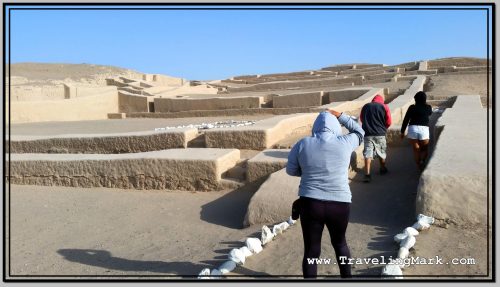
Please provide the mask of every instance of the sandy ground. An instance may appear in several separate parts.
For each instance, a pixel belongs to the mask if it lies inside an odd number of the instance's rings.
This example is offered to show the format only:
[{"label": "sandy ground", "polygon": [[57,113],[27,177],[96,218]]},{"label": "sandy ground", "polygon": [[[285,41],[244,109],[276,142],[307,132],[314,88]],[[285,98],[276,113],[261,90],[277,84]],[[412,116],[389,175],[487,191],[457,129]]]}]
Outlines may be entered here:
[{"label": "sandy ground", "polygon": [[274,115],[261,115],[236,116],[226,117],[207,117],[179,118],[141,119],[131,118],[115,120],[72,121],[68,122],[45,122],[33,123],[11,124],[11,135],[47,135],[93,133],[91,134],[110,133],[114,133],[153,130],[162,127],[206,123],[218,121],[237,120],[262,120],[273,116]]},{"label": "sandy ground", "polygon": [[[430,88],[428,92],[428,95],[440,97],[447,97],[459,95],[479,95],[482,97],[483,105],[486,105],[486,98],[489,89],[489,101],[490,107],[492,103],[491,96],[492,98],[492,82],[491,73],[479,73],[477,74],[440,74],[430,77]],[[489,86],[488,83],[488,75],[489,77]]]},{"label": "sandy ground", "polygon": [[62,81],[67,82],[79,82],[89,84],[106,85],[105,78],[109,77],[124,76],[141,76],[142,74],[133,70],[116,67],[90,64],[76,64],[42,63],[15,63],[10,65],[11,73],[11,77],[18,77],[13,79],[13,84],[17,82],[24,85],[37,85],[58,84]]},{"label": "sandy ground", "polygon": [[[242,223],[250,198],[259,185],[254,184],[232,191],[202,193],[198,192],[127,191],[114,189],[86,189],[61,187],[11,186],[11,275],[130,275],[183,276],[196,275],[204,268],[216,268],[224,261],[231,248],[242,246],[246,237],[255,236],[259,237],[260,225],[242,229]],[[419,176],[412,163],[410,147],[390,148],[388,163],[390,173],[384,177],[377,174],[378,164],[374,165],[374,178],[370,184],[362,183],[357,176],[353,176],[351,186],[353,201],[347,236],[353,257],[388,257],[397,255],[398,246],[392,241],[392,237],[414,222],[414,201]],[[449,229],[434,227],[420,235],[414,252],[416,256],[451,258],[474,257],[478,265],[472,266],[412,266],[405,271],[405,275],[484,274],[486,269],[486,247],[484,234],[475,229],[465,231],[456,229],[451,225]],[[267,245],[262,253],[249,257],[245,265],[237,267],[231,275],[243,278],[256,278],[262,276],[301,276],[302,240],[300,222]],[[364,277],[379,275],[382,267],[378,265],[354,265],[353,274]],[[335,258],[325,230],[322,248],[322,258]],[[334,265],[321,265],[319,269],[319,275],[332,276],[338,275],[338,268]]]},{"label": "sandy ground", "polygon": [[240,229],[249,199],[253,193],[246,189],[233,191],[212,193],[126,191],[113,189],[83,189],[56,187],[12,186],[11,195],[11,275],[17,275],[125,275],[197,275],[204,267],[210,267],[227,253],[234,243],[257,231],[259,227]]}]

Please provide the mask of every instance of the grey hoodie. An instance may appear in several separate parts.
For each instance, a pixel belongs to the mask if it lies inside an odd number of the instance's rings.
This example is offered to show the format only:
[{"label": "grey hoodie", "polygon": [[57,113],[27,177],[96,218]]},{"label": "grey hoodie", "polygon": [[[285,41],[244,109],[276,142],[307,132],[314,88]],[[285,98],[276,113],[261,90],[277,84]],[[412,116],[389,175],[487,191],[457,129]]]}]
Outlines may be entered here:
[{"label": "grey hoodie", "polygon": [[[286,172],[292,176],[300,176],[299,196],[308,197],[321,200],[345,202],[351,202],[351,192],[348,183],[348,170],[352,153],[360,144],[363,140],[364,132],[360,125],[343,113],[338,119],[328,112],[321,112],[318,116],[313,125],[312,136],[304,138],[295,144],[289,154]],[[341,125],[342,123],[350,133],[345,135],[342,134]]]}]

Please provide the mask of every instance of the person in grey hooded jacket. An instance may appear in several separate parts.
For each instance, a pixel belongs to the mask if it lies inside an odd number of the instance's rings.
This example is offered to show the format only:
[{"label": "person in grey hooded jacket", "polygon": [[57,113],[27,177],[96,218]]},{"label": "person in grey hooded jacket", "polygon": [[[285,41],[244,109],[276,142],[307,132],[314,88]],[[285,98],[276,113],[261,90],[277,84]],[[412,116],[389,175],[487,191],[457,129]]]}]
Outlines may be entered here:
[{"label": "person in grey hooded jacket", "polygon": [[[299,191],[299,212],[304,242],[304,255],[302,263],[304,278],[315,278],[317,274],[317,264],[315,260],[319,258],[321,250],[321,237],[325,225],[327,226],[335,252],[342,278],[351,277],[351,265],[341,264],[340,257],[350,257],[350,252],[345,239],[345,233],[348,224],[351,199],[351,193],[348,182],[348,170],[352,152],[363,142],[364,132],[360,125],[349,116],[332,110],[320,112],[313,125],[312,136],[304,138],[295,144],[289,153],[286,171],[290,176],[301,176]],[[346,136],[342,134],[341,124],[350,132]]]}]

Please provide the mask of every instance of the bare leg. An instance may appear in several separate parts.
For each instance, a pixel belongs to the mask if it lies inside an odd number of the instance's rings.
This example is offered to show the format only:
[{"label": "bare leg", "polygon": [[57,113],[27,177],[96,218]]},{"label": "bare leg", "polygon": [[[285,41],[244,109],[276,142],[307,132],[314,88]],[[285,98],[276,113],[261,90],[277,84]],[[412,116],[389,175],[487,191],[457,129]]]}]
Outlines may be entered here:
[{"label": "bare leg", "polygon": [[420,150],[419,141],[415,139],[410,139],[410,142],[413,149],[414,157],[415,162],[418,168],[420,168]]},{"label": "bare leg", "polygon": [[370,168],[371,170],[371,162],[372,158],[365,158],[365,174],[364,179],[363,181],[367,183],[371,181]]},{"label": "bare leg", "polygon": [[388,171],[386,167],[386,160],[380,157],[379,156],[380,168],[380,174],[383,175],[387,174]]},{"label": "bare leg", "polygon": [[422,140],[418,142],[418,143],[420,147],[420,159],[421,167],[420,167],[423,171],[423,166],[426,160],[427,160],[428,154],[429,141],[428,139],[426,140]]},{"label": "bare leg", "polygon": [[386,160],[379,157],[379,161],[382,168],[386,168],[385,167]]},{"label": "bare leg", "polygon": [[365,174],[368,175],[370,174],[371,164],[371,160],[373,159],[369,158],[366,158],[364,159],[365,163]]}]

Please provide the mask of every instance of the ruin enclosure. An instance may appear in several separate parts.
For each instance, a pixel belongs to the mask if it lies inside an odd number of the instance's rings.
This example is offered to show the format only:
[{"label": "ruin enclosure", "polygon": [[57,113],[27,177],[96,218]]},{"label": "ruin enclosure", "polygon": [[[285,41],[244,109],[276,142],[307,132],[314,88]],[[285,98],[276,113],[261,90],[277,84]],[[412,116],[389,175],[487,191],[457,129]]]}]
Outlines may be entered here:
[{"label": "ruin enclosure", "polygon": [[[302,71],[234,76],[226,79],[203,81],[146,73],[114,67],[83,64],[11,64],[11,76],[6,79],[11,88],[4,103],[11,109],[5,118],[10,124],[10,134],[6,135],[7,171],[5,175],[11,207],[12,275],[145,275],[197,276],[203,268],[219,268],[233,248],[244,246],[246,237],[260,237],[263,226],[281,226],[261,252],[254,254],[225,275],[251,278],[301,275],[302,240],[300,221],[288,223],[292,203],[297,197],[300,178],[287,175],[285,170],[290,150],[300,139],[310,136],[313,123],[319,112],[330,109],[345,113],[358,121],[362,107],[378,95],[383,96],[391,112],[392,123],[387,132],[389,174],[382,177],[377,174],[369,185],[363,183],[363,144],[352,152],[349,168],[349,179],[353,200],[347,237],[352,253],[359,257],[398,256],[393,237],[414,223],[418,213],[435,219],[430,229],[420,230],[415,247],[408,248],[411,256],[476,257],[477,265],[430,267],[416,265],[403,269],[404,276],[445,275],[450,277],[487,274],[488,242],[491,231],[491,151],[492,78],[492,60],[462,57],[424,60],[390,65],[378,63],[350,63]],[[400,138],[400,129],[405,115],[419,90],[428,93],[427,103],[432,106],[430,156],[422,173],[416,170],[409,140]],[[353,269],[353,274],[370,278],[381,275],[382,266],[363,265]],[[324,234],[321,256],[335,258],[335,254]],[[319,273],[338,276],[338,270],[319,265]],[[372,169],[378,170],[379,164],[374,160]],[[80,230],[89,231],[84,237]]]}]

